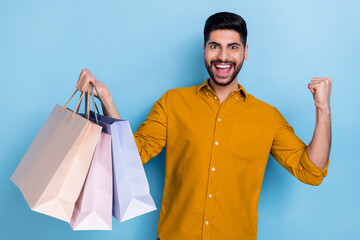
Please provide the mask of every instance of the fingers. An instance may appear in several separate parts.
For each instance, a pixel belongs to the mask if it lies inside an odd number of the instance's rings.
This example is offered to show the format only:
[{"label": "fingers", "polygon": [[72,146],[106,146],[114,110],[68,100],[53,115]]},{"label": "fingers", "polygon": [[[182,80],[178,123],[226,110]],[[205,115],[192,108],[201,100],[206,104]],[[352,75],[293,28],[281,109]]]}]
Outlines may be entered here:
[{"label": "fingers", "polygon": [[79,90],[83,92],[84,91],[85,91],[87,86],[90,82],[95,85],[96,83],[96,78],[90,73],[89,69],[83,69],[80,74],[76,87]]},{"label": "fingers", "polygon": [[310,83],[319,83],[317,82],[331,83],[332,81],[332,79],[330,78],[325,78],[316,77],[312,78],[312,79]]},{"label": "fingers", "polygon": [[316,91],[316,83],[317,85],[320,80],[317,80],[313,78],[309,84],[308,83],[308,88],[309,88],[312,94],[314,94]]},{"label": "fingers", "polygon": [[325,87],[329,87],[331,88],[332,79],[330,78],[326,78],[314,77],[308,85],[308,87],[313,94],[315,93],[317,89]]}]

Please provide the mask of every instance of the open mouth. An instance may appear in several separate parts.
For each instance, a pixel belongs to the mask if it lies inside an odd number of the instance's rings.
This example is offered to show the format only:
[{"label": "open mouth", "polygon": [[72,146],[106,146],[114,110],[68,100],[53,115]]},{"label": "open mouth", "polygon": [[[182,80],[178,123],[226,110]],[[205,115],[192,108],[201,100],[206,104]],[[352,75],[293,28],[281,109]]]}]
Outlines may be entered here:
[{"label": "open mouth", "polygon": [[218,75],[223,76],[224,76],[228,75],[233,67],[233,65],[231,64],[218,63],[214,63],[213,65]]}]

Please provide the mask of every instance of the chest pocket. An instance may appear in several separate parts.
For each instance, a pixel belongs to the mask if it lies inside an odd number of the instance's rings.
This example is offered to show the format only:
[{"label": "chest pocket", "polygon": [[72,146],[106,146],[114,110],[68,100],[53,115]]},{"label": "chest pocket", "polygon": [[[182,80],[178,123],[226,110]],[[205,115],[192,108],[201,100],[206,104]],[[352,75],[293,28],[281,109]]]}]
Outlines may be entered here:
[{"label": "chest pocket", "polygon": [[228,149],[233,153],[243,159],[250,160],[255,159],[257,152],[257,147],[260,141],[261,135],[261,125],[246,123],[236,122],[231,124],[230,132],[229,136]]}]

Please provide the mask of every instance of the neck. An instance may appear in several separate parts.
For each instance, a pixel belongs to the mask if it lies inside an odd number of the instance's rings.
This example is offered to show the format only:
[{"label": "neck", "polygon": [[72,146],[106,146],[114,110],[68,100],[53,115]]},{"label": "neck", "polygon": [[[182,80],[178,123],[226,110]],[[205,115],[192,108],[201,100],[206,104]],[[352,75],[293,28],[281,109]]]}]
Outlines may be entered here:
[{"label": "neck", "polygon": [[237,80],[237,78],[233,80],[230,84],[226,86],[222,86],[217,84],[210,78],[209,84],[213,89],[218,97],[221,103],[223,103],[231,93],[239,88]]}]

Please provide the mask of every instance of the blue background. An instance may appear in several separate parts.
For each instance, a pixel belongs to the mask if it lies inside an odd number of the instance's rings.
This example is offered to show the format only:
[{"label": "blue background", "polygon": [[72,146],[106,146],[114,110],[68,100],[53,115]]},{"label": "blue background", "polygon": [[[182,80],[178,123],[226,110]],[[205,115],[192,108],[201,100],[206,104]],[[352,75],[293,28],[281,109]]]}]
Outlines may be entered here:
[{"label": "blue background", "polygon": [[203,28],[206,18],[217,11],[235,11],[247,20],[249,52],[248,59],[239,75],[239,81],[249,93],[277,107],[294,128],[297,135],[307,144],[311,141],[315,123],[315,108],[312,96],[307,86],[313,76],[333,77],[331,102],[332,112],[332,141],[331,158],[328,175],[320,186],[316,187],[303,184],[284,169],[270,156],[259,201],[258,240],[277,239],[360,239],[360,192],[359,129],[360,49],[359,2],[355,0],[332,1],[318,0],[289,1],[285,0],[241,1],[216,1],[210,0],[188,1],[36,1],[1,0],[0,5],[0,76],[1,82],[0,165],[0,229],[1,239],[155,239],[164,182],[164,151],[145,166],[151,192],[158,210],[120,224],[114,218],[112,231],[95,231],[73,232],[67,223],[32,211],[28,207],[20,192],[9,179],[24,154],[56,103],[63,105],[73,92],[81,69],[88,67],[97,78],[108,86],[121,116],[129,120],[134,131],[144,121],[154,102],[168,89],[201,84],[207,76],[202,59]]}]

